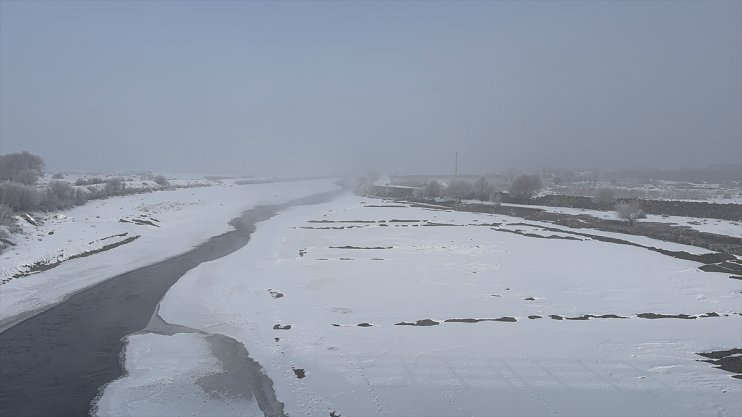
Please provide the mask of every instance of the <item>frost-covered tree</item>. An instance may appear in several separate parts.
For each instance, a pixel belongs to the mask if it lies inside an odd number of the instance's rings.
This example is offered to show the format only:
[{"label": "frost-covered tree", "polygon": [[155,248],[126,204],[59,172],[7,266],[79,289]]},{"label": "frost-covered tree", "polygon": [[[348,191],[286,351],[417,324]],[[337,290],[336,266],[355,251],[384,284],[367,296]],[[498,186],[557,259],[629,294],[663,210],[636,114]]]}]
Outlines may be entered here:
[{"label": "frost-covered tree", "polygon": [[423,188],[423,197],[431,199],[443,196],[443,188],[440,182],[436,180],[430,180]]},{"label": "frost-covered tree", "polygon": [[[37,177],[43,174],[44,166],[44,162],[41,157],[24,151],[25,152],[0,155],[0,181],[5,180],[9,180],[21,182],[17,179],[20,174],[23,179],[28,180],[31,174],[35,174],[34,179],[34,184]],[[30,173],[23,173],[30,170]]]},{"label": "frost-covered tree", "polygon": [[473,185],[469,181],[461,179],[454,179],[449,182],[446,191],[446,195],[449,197],[460,201],[465,198],[470,197],[474,190]]},{"label": "frost-covered tree", "polygon": [[638,201],[620,201],[616,206],[616,213],[619,218],[627,221],[629,225],[634,226],[639,218],[643,218],[646,217]]},{"label": "frost-covered tree", "polygon": [[543,188],[544,184],[540,176],[535,174],[531,175],[521,175],[514,178],[510,187],[510,193],[517,198],[525,200],[532,198],[537,192]]}]

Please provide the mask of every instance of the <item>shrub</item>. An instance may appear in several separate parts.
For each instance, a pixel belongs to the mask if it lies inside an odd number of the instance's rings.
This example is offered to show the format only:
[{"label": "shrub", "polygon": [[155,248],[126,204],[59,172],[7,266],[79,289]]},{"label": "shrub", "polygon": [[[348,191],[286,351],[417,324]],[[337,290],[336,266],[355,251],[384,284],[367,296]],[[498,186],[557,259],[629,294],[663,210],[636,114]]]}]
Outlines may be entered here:
[{"label": "shrub", "polygon": [[87,202],[88,198],[88,193],[81,189],[75,189],[73,200],[74,205],[78,206],[83,205]]},{"label": "shrub", "polygon": [[67,182],[59,181],[52,181],[44,191],[42,200],[40,204],[41,208],[48,210],[68,209],[75,205],[75,197],[76,191],[74,187]]},{"label": "shrub", "polygon": [[543,188],[543,181],[539,175],[521,175],[514,178],[510,187],[510,193],[517,198],[526,200],[532,198],[537,192]]},{"label": "shrub", "polygon": [[643,218],[646,217],[638,201],[620,201],[616,206],[616,213],[619,218],[627,221],[629,225],[634,226],[639,218]]},{"label": "shrub", "polygon": [[88,185],[92,185],[101,184],[105,182],[99,177],[95,177],[93,178],[86,179],[82,178],[78,178],[75,182],[75,185],[79,186]]},{"label": "shrub", "polygon": [[0,182],[0,203],[9,207],[14,211],[30,211],[38,208],[41,198],[40,194],[35,187],[28,185],[8,181]]},{"label": "shrub", "polygon": [[14,180],[22,171],[30,171],[35,173],[37,177],[43,174],[44,162],[42,158],[24,151],[25,152],[10,154],[0,155],[0,181],[7,180]]},{"label": "shrub", "polygon": [[114,195],[123,194],[126,185],[123,180],[123,179],[119,177],[114,177],[116,178],[111,178],[106,180],[104,189],[105,189],[106,194],[110,195]]},{"label": "shrub", "polygon": [[153,178],[153,181],[158,185],[166,187],[170,185],[169,181],[162,175],[158,175]]},{"label": "shrub", "polygon": [[8,225],[12,223],[13,221],[13,210],[8,206],[4,204],[0,204],[0,225]]},{"label": "shrub", "polygon": [[64,175],[61,173],[55,173],[52,177],[52,179],[64,179]]}]

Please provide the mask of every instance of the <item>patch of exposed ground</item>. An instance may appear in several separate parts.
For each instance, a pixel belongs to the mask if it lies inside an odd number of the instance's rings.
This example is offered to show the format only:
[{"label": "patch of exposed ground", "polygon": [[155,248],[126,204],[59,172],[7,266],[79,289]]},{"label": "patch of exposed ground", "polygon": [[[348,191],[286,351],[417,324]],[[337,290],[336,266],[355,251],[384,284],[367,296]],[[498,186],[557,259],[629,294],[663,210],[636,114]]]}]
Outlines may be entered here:
[{"label": "patch of exposed ground", "polygon": [[284,294],[278,291],[272,289],[268,289],[269,292],[274,299],[278,299],[279,298],[284,297]]},{"label": "patch of exposed ground", "polygon": [[581,241],[583,240],[572,236],[562,236],[553,234],[549,236],[539,235],[540,234],[530,233],[524,232],[518,229],[514,230],[499,228],[492,228],[492,229],[500,232],[504,232],[530,237],[546,239],[555,239],[570,240]]},{"label": "patch of exposed ground", "polygon": [[403,322],[395,323],[395,325],[417,326],[432,326],[441,324],[437,321],[436,321],[429,319],[421,319],[423,320],[418,320],[415,322]]},{"label": "patch of exposed ground", "polygon": [[700,360],[703,362],[707,362],[714,365],[718,368],[729,372],[734,373],[733,378],[742,379],[742,349],[738,348],[722,351],[715,351],[704,353],[698,353],[698,355],[708,358],[707,360]]}]

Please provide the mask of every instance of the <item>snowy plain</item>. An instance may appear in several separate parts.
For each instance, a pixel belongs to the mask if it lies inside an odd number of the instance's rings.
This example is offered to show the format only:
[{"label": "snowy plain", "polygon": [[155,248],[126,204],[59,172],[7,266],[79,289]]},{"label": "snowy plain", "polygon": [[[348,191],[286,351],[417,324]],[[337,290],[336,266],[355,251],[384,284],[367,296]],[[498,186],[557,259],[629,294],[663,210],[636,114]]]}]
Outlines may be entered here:
[{"label": "snowy plain", "polygon": [[[60,302],[76,292],[117,275],[182,253],[212,237],[230,230],[229,220],[239,216],[242,211],[258,205],[276,204],[317,193],[339,189],[332,179],[236,185],[233,180],[212,181],[210,186],[178,189],[95,200],[77,208],[38,217],[42,224],[35,226],[22,222],[24,234],[14,236],[17,245],[0,254],[0,331],[31,314]],[[30,266],[38,262],[52,263],[58,261],[64,261],[52,269],[12,279],[19,272],[28,271]],[[69,258],[138,236],[134,241],[91,256],[74,259]],[[189,183],[187,179],[176,179],[181,182]]]},{"label": "snowy plain", "polygon": [[[97,402],[97,415],[198,415],[206,403],[221,402],[214,412],[226,415],[259,415],[253,396],[238,396],[227,388],[204,388],[203,373],[226,375],[228,366],[193,353],[204,351],[202,335],[222,335],[242,343],[253,360],[260,362],[288,416],[369,415],[379,416],[526,415],[587,415],[742,416],[742,381],[706,362],[696,353],[742,347],[742,282],[724,274],[699,271],[698,264],[635,247],[584,239],[536,238],[509,233],[521,219],[500,215],[439,211],[347,195],[327,204],[291,208],[258,225],[250,243],[235,253],[192,269],[172,287],[160,303],[159,316],[168,323],[191,329],[198,334],[142,332],[128,337],[123,359],[128,374],[106,386]],[[690,319],[648,319],[638,316],[645,313],[694,316]],[[681,250],[679,245],[642,238],[644,244]],[[577,319],[585,315],[623,317]]]},{"label": "snowy plain", "polygon": [[[645,218],[639,219],[638,222],[649,222],[664,223],[672,225],[683,226],[702,232],[710,233],[742,238],[742,222],[730,220],[681,216],[674,216],[647,214]],[[540,209],[546,212],[553,213],[573,215],[588,215],[597,218],[607,220],[620,220],[614,211],[604,211],[576,208],[529,205],[502,203],[501,207],[522,207]],[[472,200],[469,202],[481,204],[483,203],[477,200]],[[742,210],[742,204],[740,204],[740,210]]]}]

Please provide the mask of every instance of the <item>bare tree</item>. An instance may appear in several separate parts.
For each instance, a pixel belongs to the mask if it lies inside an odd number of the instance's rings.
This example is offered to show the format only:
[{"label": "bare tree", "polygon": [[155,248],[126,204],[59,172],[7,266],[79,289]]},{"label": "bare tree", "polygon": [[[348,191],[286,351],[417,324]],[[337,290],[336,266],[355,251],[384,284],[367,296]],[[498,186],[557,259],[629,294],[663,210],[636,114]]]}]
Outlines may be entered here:
[{"label": "bare tree", "polygon": [[627,221],[629,225],[634,226],[639,218],[643,218],[646,217],[638,201],[620,201],[616,206],[616,213],[619,218]]},{"label": "bare tree", "polygon": [[537,192],[543,188],[543,182],[540,176],[535,174],[533,175],[521,175],[514,178],[510,187],[510,193],[517,198],[524,200],[532,198]]}]

